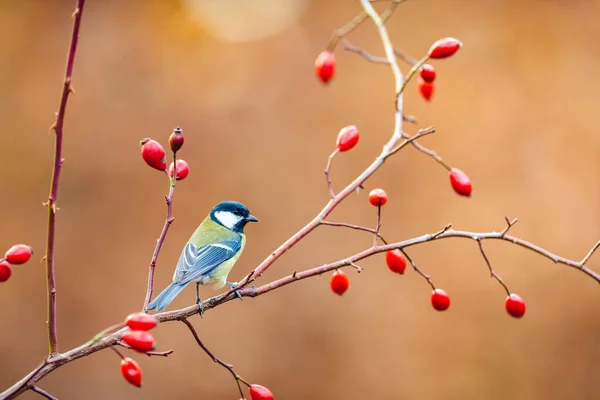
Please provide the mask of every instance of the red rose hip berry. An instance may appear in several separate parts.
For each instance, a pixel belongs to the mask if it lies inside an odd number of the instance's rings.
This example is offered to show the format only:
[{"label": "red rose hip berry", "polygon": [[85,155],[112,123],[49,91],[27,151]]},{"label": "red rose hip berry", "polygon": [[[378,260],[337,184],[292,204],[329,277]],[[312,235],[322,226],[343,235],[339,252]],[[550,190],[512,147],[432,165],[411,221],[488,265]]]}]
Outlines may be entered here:
[{"label": "red rose hip berry", "polygon": [[125,322],[128,327],[132,330],[139,330],[146,331],[151,329],[155,327],[157,323],[156,319],[152,316],[146,313],[142,312],[136,312],[131,314],[126,318]]},{"label": "red rose hip berry", "polygon": [[145,138],[140,142],[142,146],[141,153],[142,157],[147,164],[151,167],[158,170],[162,171],[166,170],[166,160],[165,151],[163,147],[157,142],[148,138]]},{"label": "red rose hip berry", "polygon": [[404,274],[406,268],[407,262],[400,250],[396,249],[387,251],[385,255],[385,259],[388,269],[393,272],[400,274]]},{"label": "red rose hip berry", "polygon": [[333,292],[341,296],[348,290],[349,284],[349,279],[346,273],[341,270],[336,270],[333,274],[330,279],[330,287]]},{"label": "red rose hip berry", "polygon": [[4,261],[0,261],[0,282],[4,282],[8,280],[10,277],[12,273],[11,267],[9,263],[8,262],[3,260]]},{"label": "red rose hip berry", "polygon": [[128,357],[122,359],[120,368],[122,376],[131,384],[137,387],[141,387],[142,377],[142,371],[138,363],[134,360]]},{"label": "red rose hip berry", "polygon": [[505,306],[507,313],[511,316],[515,318],[520,318],[524,316],[526,309],[526,305],[522,298],[516,294],[510,294],[505,301]]},{"label": "red rose hip berry", "polygon": [[150,351],[154,350],[155,346],[155,341],[152,335],[148,332],[144,330],[132,330],[127,332],[123,335],[121,339],[134,350],[144,353]]},{"label": "red rose hip berry", "polygon": [[184,137],[182,133],[182,129],[180,127],[176,127],[171,135],[170,134],[169,141],[169,145],[171,149],[171,151],[175,153],[180,150],[184,143]]},{"label": "red rose hip berry", "polygon": [[436,77],[436,71],[434,67],[432,65],[428,64],[424,64],[419,70],[419,75],[425,82],[429,82],[430,83],[434,81]]},{"label": "red rose hip berry", "polygon": [[372,190],[371,190],[369,194],[369,202],[374,206],[382,206],[386,203],[388,198],[387,194],[383,189],[377,188]]},{"label": "red rose hip berry", "polygon": [[[183,160],[178,159],[177,161],[176,159],[177,167],[177,176],[176,180],[182,180],[186,178],[188,176],[189,172],[189,166],[187,162]],[[173,177],[174,169],[174,165],[172,162],[169,167],[169,174],[172,178]]]},{"label": "red rose hip berry", "polygon": [[430,82],[426,82],[423,78],[419,77],[418,79],[417,86],[419,92],[423,98],[427,101],[431,101],[431,99],[434,93],[435,89],[435,88],[434,84]]},{"label": "red rose hip berry", "polygon": [[327,84],[334,77],[335,73],[336,60],[334,54],[329,51],[324,51],[320,53],[315,62],[315,74],[323,83]]},{"label": "red rose hip berry", "polygon": [[252,384],[249,388],[250,399],[253,400],[274,400],[274,397],[272,393],[269,389],[265,387],[260,385]]},{"label": "red rose hip berry", "polygon": [[342,128],[338,134],[336,142],[336,147],[342,152],[347,151],[353,148],[357,143],[359,139],[359,132],[356,126],[350,125]]},{"label": "red rose hip berry", "polygon": [[450,298],[444,290],[440,289],[436,289],[432,292],[431,299],[431,303],[435,310],[440,311],[444,311],[448,309],[450,305]]},{"label": "red rose hip berry", "polygon": [[451,185],[454,191],[461,196],[470,197],[472,193],[472,184],[469,178],[466,173],[461,170],[453,167],[450,171],[449,176]]},{"label": "red rose hip berry", "polygon": [[462,42],[456,39],[449,37],[438,40],[431,47],[428,52],[428,56],[433,59],[441,59],[449,57],[456,53],[462,46]]},{"label": "red rose hip berry", "polygon": [[5,258],[10,264],[17,265],[24,264],[30,259],[33,254],[33,250],[30,246],[22,244],[12,246],[5,254]]}]

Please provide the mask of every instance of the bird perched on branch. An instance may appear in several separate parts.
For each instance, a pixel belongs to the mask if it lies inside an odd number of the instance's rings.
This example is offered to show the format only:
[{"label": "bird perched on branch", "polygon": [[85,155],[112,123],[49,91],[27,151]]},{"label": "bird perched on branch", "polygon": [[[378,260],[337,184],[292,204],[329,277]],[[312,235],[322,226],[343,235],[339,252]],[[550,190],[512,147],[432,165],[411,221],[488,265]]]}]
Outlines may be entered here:
[{"label": "bird perched on branch", "polygon": [[173,278],[173,282],[154,299],[148,305],[147,310],[164,310],[176,296],[191,282],[196,283],[196,301],[200,308],[200,313],[204,313],[204,307],[199,295],[199,285],[212,285],[216,291],[226,285],[233,287],[237,286],[237,283],[227,282],[227,276],[245,248],[246,237],[243,229],[248,222],[259,222],[257,218],[250,214],[249,210],[241,203],[233,201],[225,201],[216,205],[192,235],[183,249],[177,264]]}]

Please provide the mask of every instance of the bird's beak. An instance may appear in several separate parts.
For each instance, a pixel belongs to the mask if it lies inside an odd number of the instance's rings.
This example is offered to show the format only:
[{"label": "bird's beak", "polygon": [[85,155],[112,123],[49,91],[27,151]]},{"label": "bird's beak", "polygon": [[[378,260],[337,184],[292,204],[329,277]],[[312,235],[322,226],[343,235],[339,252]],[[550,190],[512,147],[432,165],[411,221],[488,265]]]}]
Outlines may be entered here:
[{"label": "bird's beak", "polygon": [[248,215],[248,217],[246,217],[246,221],[249,222],[259,222],[259,219],[252,215]]}]

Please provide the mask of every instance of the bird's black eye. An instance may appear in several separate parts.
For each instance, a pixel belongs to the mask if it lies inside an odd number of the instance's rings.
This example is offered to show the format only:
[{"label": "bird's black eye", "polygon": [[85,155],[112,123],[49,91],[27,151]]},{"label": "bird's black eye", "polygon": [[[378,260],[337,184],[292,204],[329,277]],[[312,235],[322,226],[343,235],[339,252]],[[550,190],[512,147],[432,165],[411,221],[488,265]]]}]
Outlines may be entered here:
[{"label": "bird's black eye", "polygon": [[241,211],[240,210],[236,210],[235,209],[234,214],[239,216],[240,214],[241,216]]}]

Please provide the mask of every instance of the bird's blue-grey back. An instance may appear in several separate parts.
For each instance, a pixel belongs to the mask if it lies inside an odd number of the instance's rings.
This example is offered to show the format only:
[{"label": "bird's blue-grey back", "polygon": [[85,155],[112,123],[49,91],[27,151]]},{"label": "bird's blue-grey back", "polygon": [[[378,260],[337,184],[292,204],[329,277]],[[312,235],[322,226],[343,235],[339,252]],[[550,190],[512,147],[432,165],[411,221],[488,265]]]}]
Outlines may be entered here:
[{"label": "bird's blue-grey back", "polygon": [[178,261],[175,273],[173,277],[173,282],[184,284],[201,281],[203,277],[210,276],[210,273],[224,262],[231,258],[240,250],[242,242],[242,237],[236,234],[228,240],[199,247],[191,243],[186,244]]}]

